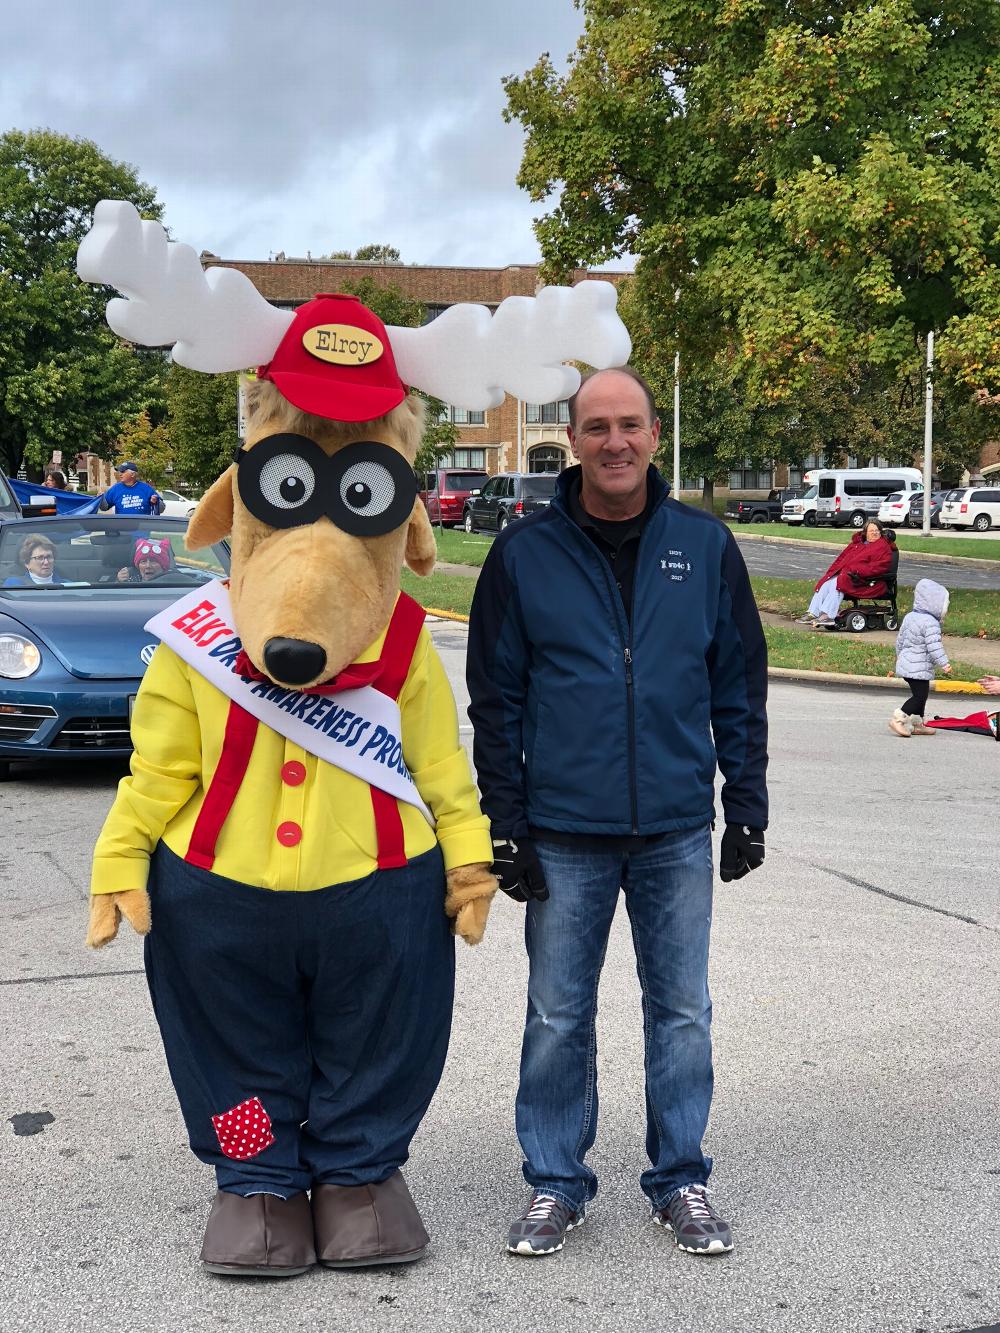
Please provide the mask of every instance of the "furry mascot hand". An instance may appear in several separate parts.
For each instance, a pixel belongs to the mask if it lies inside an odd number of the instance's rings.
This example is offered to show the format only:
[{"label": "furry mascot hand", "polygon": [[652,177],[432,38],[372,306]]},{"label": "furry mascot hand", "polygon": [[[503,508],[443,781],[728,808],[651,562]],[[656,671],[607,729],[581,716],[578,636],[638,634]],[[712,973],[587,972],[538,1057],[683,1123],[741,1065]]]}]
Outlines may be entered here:
[{"label": "furry mascot hand", "polygon": [[121,918],[125,917],[139,935],[145,935],[149,932],[151,924],[150,900],[146,888],[141,888],[118,893],[92,894],[90,902],[90,913],[86,943],[89,948],[100,948],[116,937]]},{"label": "furry mascot hand", "polygon": [[454,931],[470,945],[478,944],[483,938],[492,899],[497,890],[497,880],[486,863],[457,867],[447,872],[447,892],[445,902],[445,914],[454,920]]}]

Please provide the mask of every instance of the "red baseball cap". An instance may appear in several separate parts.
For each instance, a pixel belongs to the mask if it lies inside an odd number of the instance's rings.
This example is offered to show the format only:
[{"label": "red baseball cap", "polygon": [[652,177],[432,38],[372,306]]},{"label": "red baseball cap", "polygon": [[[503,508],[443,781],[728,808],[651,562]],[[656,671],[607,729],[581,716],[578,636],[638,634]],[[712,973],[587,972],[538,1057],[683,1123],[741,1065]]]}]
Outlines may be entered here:
[{"label": "red baseball cap", "polygon": [[272,381],[287,400],[304,412],[334,420],[353,421],[377,420],[404,400],[408,390],[398,376],[389,338],[383,322],[355,296],[343,294],[320,294],[297,309],[293,321],[269,363],[258,370],[258,378]]}]

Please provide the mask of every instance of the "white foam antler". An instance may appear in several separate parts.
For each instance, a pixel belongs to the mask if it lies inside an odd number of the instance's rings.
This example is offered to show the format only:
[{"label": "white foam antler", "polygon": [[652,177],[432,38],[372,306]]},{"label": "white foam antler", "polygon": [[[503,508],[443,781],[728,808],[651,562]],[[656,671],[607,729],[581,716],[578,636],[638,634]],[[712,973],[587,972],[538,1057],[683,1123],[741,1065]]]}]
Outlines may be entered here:
[{"label": "white foam antler", "polygon": [[563,362],[576,359],[600,370],[626,363],[631,349],[630,337],[616,310],[617,292],[610,282],[588,279],[572,287],[547,287],[535,297],[508,297],[492,316],[484,305],[453,305],[429,324],[417,329],[392,327],[388,330],[400,378],[450,404],[474,411],[500,405],[506,391],[525,401],[543,403],[570,397],[580,384],[579,371]]},{"label": "white foam antler", "polygon": [[173,344],[173,359],[182,366],[202,372],[232,371],[268,362],[293,318],[293,312],[278,310],[260,295],[249,279],[237,270],[220,268],[204,269],[191,246],[169,241],[161,224],[142,220],[133,204],[106,200],[96,206],[93,226],[78,247],[77,270],[82,280],[116,287],[126,299],[111,299],[106,310],[109,326],[124,339],[152,347]]}]

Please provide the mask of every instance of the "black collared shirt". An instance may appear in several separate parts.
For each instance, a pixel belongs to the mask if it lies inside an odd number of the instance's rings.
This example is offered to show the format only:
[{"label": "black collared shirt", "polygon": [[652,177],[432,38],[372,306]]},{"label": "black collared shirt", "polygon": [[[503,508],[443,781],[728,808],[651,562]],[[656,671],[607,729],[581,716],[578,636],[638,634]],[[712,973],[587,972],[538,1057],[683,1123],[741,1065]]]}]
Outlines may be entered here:
[{"label": "black collared shirt", "polygon": [[631,621],[631,605],[637,554],[641,535],[652,511],[653,503],[652,489],[647,485],[646,505],[642,513],[625,520],[610,520],[595,518],[583,508],[581,497],[581,484],[578,480],[568,493],[569,510],[573,519],[592,541],[608,563],[622,600],[627,620]]}]

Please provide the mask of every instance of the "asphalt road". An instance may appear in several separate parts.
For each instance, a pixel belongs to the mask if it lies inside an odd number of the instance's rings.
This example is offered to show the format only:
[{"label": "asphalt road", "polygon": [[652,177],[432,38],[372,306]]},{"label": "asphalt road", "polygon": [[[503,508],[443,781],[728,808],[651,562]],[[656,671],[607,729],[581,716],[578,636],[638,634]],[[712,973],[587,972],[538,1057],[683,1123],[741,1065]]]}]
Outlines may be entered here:
[{"label": "asphalt road", "polygon": [[[444,1081],[417,1138],[407,1175],[434,1239],[431,1257],[410,1269],[315,1273],[283,1283],[228,1281],[201,1273],[197,1255],[214,1181],[189,1153],[140,972],[140,944],[128,933],[99,955],[82,949],[89,854],[121,768],[22,772],[0,790],[0,1050],[0,1327],[3,1333],[158,1330],[520,1330],[700,1329],[710,1333],[926,1333],[982,1327],[1000,1321],[1000,1124],[995,1110],[1000,1068],[996,999],[1000,982],[1000,915],[995,868],[997,747],[971,735],[901,741],[886,730],[887,695],[778,684],[771,689],[772,820],[764,869],[737,884],[717,885],[712,970],[717,1089],[709,1138],[717,1203],[734,1221],[736,1250],[715,1261],[683,1255],[649,1222],[636,1179],[644,1166],[641,1015],[627,923],[617,919],[602,984],[600,1018],[601,1125],[592,1158],[603,1189],[562,1253],[545,1260],[510,1259],[501,1249],[507,1223],[525,1199],[511,1117],[526,982],[519,907],[500,899],[483,947],[461,950],[454,1036]],[[452,676],[461,677],[465,630],[443,623],[433,633]],[[30,1112],[53,1117],[35,1135],[17,1134],[10,1118]]]},{"label": "asphalt road", "polygon": [[[733,528],[734,533],[751,575],[817,580],[830,565],[842,546],[831,544],[828,552],[811,546],[800,546],[785,540],[770,541],[766,538],[741,538],[738,527]],[[970,569],[954,563],[921,559],[901,549],[897,581],[902,585],[912,587],[922,578],[932,579],[952,589],[958,588],[1000,591],[1000,561],[996,570]],[[844,546],[851,534],[844,532]]]}]

